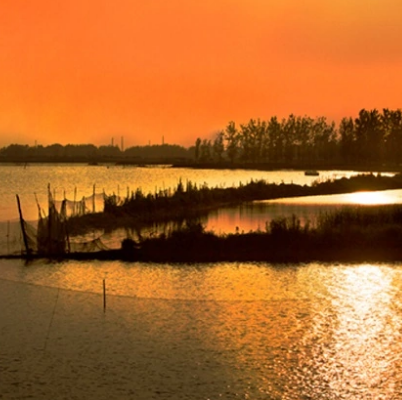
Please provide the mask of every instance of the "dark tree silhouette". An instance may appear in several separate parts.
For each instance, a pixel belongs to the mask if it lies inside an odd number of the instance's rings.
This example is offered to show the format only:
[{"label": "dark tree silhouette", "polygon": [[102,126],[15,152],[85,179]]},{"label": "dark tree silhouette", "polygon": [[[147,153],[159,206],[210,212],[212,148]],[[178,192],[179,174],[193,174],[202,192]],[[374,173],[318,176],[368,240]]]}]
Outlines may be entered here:
[{"label": "dark tree silhouette", "polygon": [[[341,120],[338,127],[331,121],[322,116],[316,118],[296,116],[292,114],[280,121],[275,115],[267,121],[251,119],[237,128],[235,122],[231,121],[215,140],[213,147],[213,160],[220,162],[226,160],[232,163],[268,163],[272,165],[285,166],[309,165],[313,163],[324,166],[335,165],[381,166],[385,163],[389,165],[398,165],[402,163],[402,110],[394,110],[384,109],[382,113],[375,109],[371,110],[361,109],[357,118],[346,117]],[[206,146],[206,142],[197,139],[196,146]],[[205,149],[203,159],[209,159]]]}]

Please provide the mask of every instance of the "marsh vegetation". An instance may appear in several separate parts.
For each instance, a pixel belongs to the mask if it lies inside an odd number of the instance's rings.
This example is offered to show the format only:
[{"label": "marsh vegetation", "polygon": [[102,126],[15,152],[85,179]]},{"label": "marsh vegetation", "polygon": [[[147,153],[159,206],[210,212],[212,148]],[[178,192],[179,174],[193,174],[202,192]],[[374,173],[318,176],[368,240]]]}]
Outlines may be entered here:
[{"label": "marsh vegetation", "polygon": [[133,243],[126,242],[121,254],[122,258],[159,262],[201,262],[224,261],[259,261],[282,262],[333,261],[393,261],[402,259],[402,206],[359,206],[321,214],[316,221],[304,224],[295,216],[275,219],[267,223],[265,231],[257,231],[240,234],[236,233],[221,236],[205,231],[203,225],[195,221],[187,223],[182,229],[173,232],[168,236],[162,235],[156,238],[144,239],[136,249]]},{"label": "marsh vegetation", "polygon": [[145,225],[161,221],[176,221],[178,228],[153,237],[142,237],[140,233],[137,240],[128,237],[122,241],[121,249],[100,251],[96,254],[72,253],[68,257],[79,258],[122,259],[131,261],[170,262],[258,261],[282,262],[333,261],[356,261],[381,260],[385,261],[402,259],[402,205],[382,206],[356,206],[319,214],[314,220],[302,223],[297,216],[275,218],[265,224],[265,229],[254,231],[221,235],[206,230],[200,219],[203,212],[228,204],[236,204],[255,200],[342,193],[360,190],[373,190],[402,188],[401,176],[388,177],[369,174],[332,181],[317,182],[310,186],[287,184],[269,184],[263,181],[253,182],[234,188],[218,188],[198,187],[188,182],[185,187],[181,181],[172,193],[166,192],[144,195],[139,189],[121,201],[115,196],[105,197],[105,207],[103,212],[67,219],[69,232],[105,227],[112,230],[123,225],[134,227],[140,232]]},{"label": "marsh vegetation", "polygon": [[211,210],[230,205],[236,205],[257,200],[267,200],[293,197],[323,195],[346,193],[357,191],[396,189],[402,188],[402,175],[384,176],[380,174],[366,174],[348,178],[344,178],[333,180],[316,181],[310,186],[306,185],[269,183],[263,180],[253,181],[238,187],[219,187],[211,188],[206,185],[200,187],[188,181],[184,184],[180,181],[175,189],[145,194],[139,189],[130,193],[123,199],[115,195],[104,196],[104,212],[86,214],[69,218],[67,222],[69,233],[74,234],[83,233],[96,229],[111,230],[122,227],[132,227],[140,229],[150,224],[171,221],[182,221],[199,217],[206,214]]}]

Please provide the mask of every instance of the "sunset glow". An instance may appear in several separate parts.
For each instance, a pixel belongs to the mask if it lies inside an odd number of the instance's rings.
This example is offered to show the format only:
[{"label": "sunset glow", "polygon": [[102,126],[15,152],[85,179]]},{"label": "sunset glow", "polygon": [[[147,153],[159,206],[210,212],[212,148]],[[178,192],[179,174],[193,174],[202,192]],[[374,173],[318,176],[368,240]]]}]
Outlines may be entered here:
[{"label": "sunset glow", "polygon": [[16,143],[26,144],[79,143],[109,144],[112,137],[124,137],[127,146],[166,142],[192,146],[197,137],[210,137],[232,120],[242,123],[252,118],[286,117],[290,114],[326,117],[337,122],[343,116],[356,116],[360,109],[400,108],[402,57],[402,2],[398,0],[356,0],[352,1],[294,0],[207,0],[199,3],[185,0],[120,1],[116,3],[104,0],[71,0],[67,2],[2,0],[0,4],[0,146]]}]

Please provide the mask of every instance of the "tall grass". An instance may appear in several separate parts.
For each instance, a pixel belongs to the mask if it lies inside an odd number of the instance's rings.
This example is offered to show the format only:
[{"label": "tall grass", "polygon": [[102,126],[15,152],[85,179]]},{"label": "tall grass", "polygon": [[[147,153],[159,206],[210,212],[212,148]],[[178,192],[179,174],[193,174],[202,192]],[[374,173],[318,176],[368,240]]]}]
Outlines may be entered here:
[{"label": "tall grass", "polygon": [[244,234],[230,234],[223,236],[217,236],[210,232],[206,232],[202,225],[195,225],[166,236],[144,240],[137,255],[144,260],[157,261],[182,261],[205,262],[226,260],[231,261],[259,261],[296,262],[316,260],[337,261],[402,260],[402,206],[388,206],[366,207],[362,206],[351,209],[343,209],[322,214],[311,224],[304,224],[294,215],[288,218],[278,218],[267,224],[265,232],[251,232]]},{"label": "tall grass", "polygon": [[235,187],[225,188],[219,187],[211,188],[206,185],[198,186],[190,181],[184,184],[181,180],[173,190],[166,190],[145,194],[139,189],[127,194],[127,198],[121,199],[115,195],[105,196],[103,213],[93,214],[70,218],[68,223],[71,232],[87,231],[94,227],[99,228],[111,229],[134,224],[138,226],[160,222],[192,218],[207,214],[210,210],[229,205],[236,205],[255,200],[265,200],[292,197],[344,193],[360,190],[375,190],[395,188],[402,188],[402,177],[398,175],[394,177],[389,177],[370,174],[336,180],[319,182],[311,186],[303,185],[269,183],[263,180],[256,181],[252,180],[246,184]]}]

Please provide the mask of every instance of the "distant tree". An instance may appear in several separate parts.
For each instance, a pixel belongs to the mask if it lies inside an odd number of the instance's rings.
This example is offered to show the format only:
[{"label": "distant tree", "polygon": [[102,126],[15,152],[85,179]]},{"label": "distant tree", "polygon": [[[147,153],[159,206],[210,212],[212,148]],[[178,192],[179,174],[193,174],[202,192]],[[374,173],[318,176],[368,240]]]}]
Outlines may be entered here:
[{"label": "distant tree", "polygon": [[277,117],[272,117],[268,122],[267,129],[268,155],[269,161],[279,162],[283,160],[284,146],[284,139],[282,133],[282,124],[278,121]]},{"label": "distant tree", "polygon": [[285,162],[292,162],[295,156],[296,132],[296,118],[292,113],[287,119],[283,119],[281,125],[281,130],[283,134],[283,138],[284,140],[283,145],[284,149],[283,153]]},{"label": "distant tree", "polygon": [[363,109],[359,112],[359,116],[355,120],[355,127],[357,151],[357,155],[360,162],[379,162],[383,159],[384,139],[384,130],[379,112],[375,109],[368,111]]},{"label": "distant tree", "polygon": [[312,122],[311,130],[312,132],[312,141],[311,146],[314,150],[316,160],[321,162],[325,161],[327,162],[336,159],[337,137],[337,133],[334,122],[328,123],[325,117],[319,117]]},{"label": "distant tree", "polygon": [[245,162],[261,162],[264,157],[264,145],[266,142],[266,138],[267,134],[266,129],[266,122],[259,120],[250,119],[248,123],[241,126],[240,131],[238,135],[239,139],[239,146],[241,154],[241,159]]},{"label": "distant tree", "polygon": [[30,147],[29,147],[27,151],[27,155],[28,157],[37,158],[48,158],[50,153],[51,152],[48,152],[47,148],[42,145],[36,145],[38,146]]},{"label": "distant tree", "polygon": [[316,137],[318,133],[314,126],[315,122],[312,118],[306,117],[293,117],[293,136],[294,156],[297,161],[311,161],[316,155],[313,150],[314,142]]},{"label": "distant tree", "polygon": [[253,153],[255,154],[255,161],[260,162],[265,161],[267,156],[267,150],[265,146],[268,142],[267,137],[267,122],[265,121],[261,121],[259,118],[255,127],[256,131],[255,136],[255,145]]},{"label": "distant tree", "polygon": [[255,144],[255,139],[254,120],[250,120],[247,125],[243,124],[240,125],[240,130],[238,134],[239,156],[240,160],[247,163],[252,161],[253,148]]},{"label": "distant tree", "polygon": [[51,157],[55,157],[59,158],[64,156],[64,146],[61,145],[61,144],[55,143],[57,144],[53,144],[46,147],[46,152],[47,156]]},{"label": "distant tree", "polygon": [[12,144],[2,149],[2,155],[6,158],[23,158],[27,157],[29,149],[29,145]]},{"label": "distant tree", "polygon": [[204,139],[201,144],[200,147],[200,161],[203,162],[211,162],[212,160],[212,145],[210,140]]},{"label": "distant tree", "polygon": [[64,147],[64,153],[65,157],[72,158],[76,158],[87,159],[98,155],[98,151],[97,147],[91,144],[76,145],[72,144],[69,144]]},{"label": "distant tree", "polygon": [[339,127],[340,142],[339,146],[340,150],[340,155],[342,160],[347,163],[350,163],[356,155],[356,140],[354,122],[351,117],[347,118],[346,117],[341,120]]},{"label": "distant tree", "polygon": [[384,130],[384,159],[393,164],[399,165],[402,161],[402,113],[400,109],[394,110],[384,109],[382,116],[382,122]]},{"label": "distant tree", "polygon": [[214,140],[212,149],[213,153],[213,157],[215,161],[220,162],[222,162],[225,148],[224,147],[224,133],[225,132],[222,131],[218,132]]},{"label": "distant tree", "polygon": [[188,158],[194,160],[195,158],[195,146],[191,146],[186,149],[185,148],[185,153],[182,157]]},{"label": "distant tree", "polygon": [[195,144],[195,160],[198,162],[200,159],[200,150],[201,144],[202,142],[200,138],[197,138]]},{"label": "distant tree", "polygon": [[236,127],[235,122],[231,121],[227,126],[224,132],[224,138],[226,141],[226,149],[227,155],[230,161],[233,163],[235,162],[238,156],[239,150],[239,146],[238,144],[239,140],[239,136],[238,131]]},{"label": "distant tree", "polygon": [[108,146],[100,146],[98,149],[99,156],[104,157],[117,157],[121,155],[121,152],[118,146],[106,145]]}]

